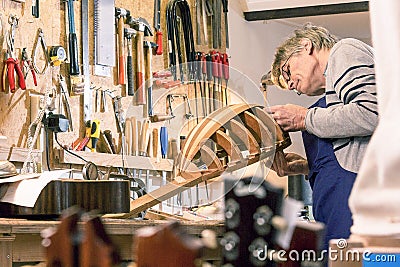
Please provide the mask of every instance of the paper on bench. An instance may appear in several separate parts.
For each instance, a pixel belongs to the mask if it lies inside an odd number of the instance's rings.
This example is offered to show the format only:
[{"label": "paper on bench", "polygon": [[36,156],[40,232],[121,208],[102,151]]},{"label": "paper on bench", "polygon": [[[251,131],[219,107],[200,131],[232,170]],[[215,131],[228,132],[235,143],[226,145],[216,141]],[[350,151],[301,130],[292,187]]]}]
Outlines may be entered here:
[{"label": "paper on bench", "polygon": [[42,173],[39,178],[33,179],[27,179],[9,184],[6,194],[0,200],[0,202],[6,202],[17,205],[21,206],[30,207],[34,207],[35,203],[44,187],[50,182],[61,178],[66,176],[63,175],[71,171],[67,168],[66,170],[48,171]]}]

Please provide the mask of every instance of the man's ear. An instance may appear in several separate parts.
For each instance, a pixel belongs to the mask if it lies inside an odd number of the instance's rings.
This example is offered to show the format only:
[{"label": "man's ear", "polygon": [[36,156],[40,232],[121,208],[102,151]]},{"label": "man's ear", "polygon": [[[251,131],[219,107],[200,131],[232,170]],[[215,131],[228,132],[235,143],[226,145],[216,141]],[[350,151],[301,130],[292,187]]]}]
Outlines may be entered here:
[{"label": "man's ear", "polygon": [[301,43],[304,47],[308,55],[309,53],[309,55],[312,54],[313,50],[313,45],[311,41],[312,40],[307,39],[303,39],[301,42]]}]

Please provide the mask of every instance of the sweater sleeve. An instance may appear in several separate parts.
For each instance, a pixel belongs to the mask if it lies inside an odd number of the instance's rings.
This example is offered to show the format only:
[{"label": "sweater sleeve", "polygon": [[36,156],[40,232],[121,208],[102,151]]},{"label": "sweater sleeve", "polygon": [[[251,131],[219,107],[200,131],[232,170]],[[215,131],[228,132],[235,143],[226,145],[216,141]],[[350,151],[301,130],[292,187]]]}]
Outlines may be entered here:
[{"label": "sweater sleeve", "polygon": [[378,113],[375,78],[374,61],[372,51],[367,49],[367,47],[359,44],[353,39],[348,42],[342,42],[333,48],[328,63],[328,67],[326,75],[326,88],[327,108],[312,108],[307,113],[305,122],[307,131],[320,137],[325,138],[343,138],[357,136],[368,136],[372,134],[375,129],[378,122]]}]

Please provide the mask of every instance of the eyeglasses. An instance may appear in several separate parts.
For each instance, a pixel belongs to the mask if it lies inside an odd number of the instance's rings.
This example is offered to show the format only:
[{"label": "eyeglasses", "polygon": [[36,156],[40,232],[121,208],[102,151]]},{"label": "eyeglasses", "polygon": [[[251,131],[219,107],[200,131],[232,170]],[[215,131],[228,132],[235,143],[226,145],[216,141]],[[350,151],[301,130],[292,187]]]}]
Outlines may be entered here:
[{"label": "eyeglasses", "polygon": [[281,70],[281,74],[286,83],[288,83],[291,78],[291,74],[289,68],[286,72],[286,70],[284,70],[284,68],[287,64],[291,57],[296,53],[300,52],[302,49],[303,48],[299,49],[298,49],[292,52],[287,59],[283,65],[282,64]]}]

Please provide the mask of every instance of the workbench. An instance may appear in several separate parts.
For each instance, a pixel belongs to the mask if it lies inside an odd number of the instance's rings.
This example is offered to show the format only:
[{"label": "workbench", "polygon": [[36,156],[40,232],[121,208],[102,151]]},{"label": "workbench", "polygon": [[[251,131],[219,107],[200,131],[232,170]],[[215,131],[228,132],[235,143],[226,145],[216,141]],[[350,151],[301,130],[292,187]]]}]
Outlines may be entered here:
[{"label": "workbench", "polygon": [[[45,251],[41,244],[42,238],[40,235],[41,231],[49,227],[56,227],[60,221],[44,221],[20,219],[6,219],[0,218],[0,267],[11,267],[15,263],[40,262],[45,261]],[[103,219],[104,226],[108,234],[119,249],[123,261],[130,262],[134,260],[133,243],[133,237],[137,229],[142,227],[159,225],[168,222],[159,220],[142,220],[110,219]],[[191,235],[195,236],[199,236],[204,229],[210,229],[216,232],[216,236],[222,236],[224,229],[223,223],[219,221],[207,221],[195,222],[181,221],[182,229]],[[207,250],[204,259],[221,261],[221,253],[218,248],[217,250]]]}]

